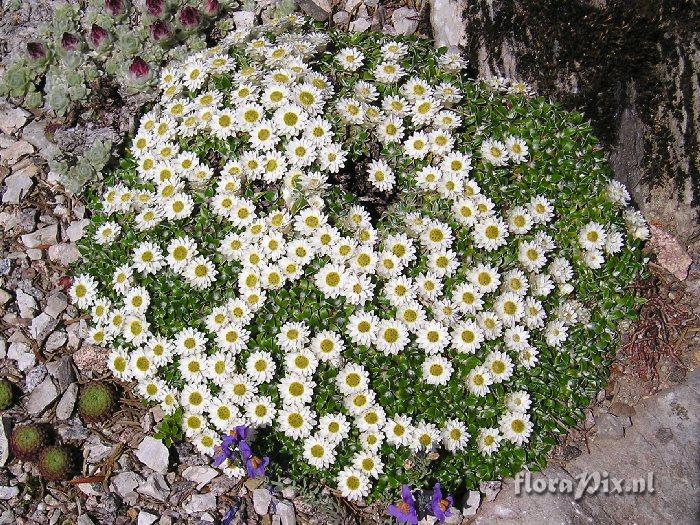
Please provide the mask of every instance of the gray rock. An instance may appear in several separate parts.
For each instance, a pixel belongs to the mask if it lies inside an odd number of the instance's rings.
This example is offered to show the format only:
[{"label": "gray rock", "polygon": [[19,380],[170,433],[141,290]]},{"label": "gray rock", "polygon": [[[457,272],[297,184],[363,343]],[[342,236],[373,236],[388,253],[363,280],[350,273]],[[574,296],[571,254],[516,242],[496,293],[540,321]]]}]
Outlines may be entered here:
[{"label": "gray rock", "polygon": [[25,392],[32,392],[44,379],[47,375],[47,370],[44,364],[39,364],[28,371],[25,377]]},{"label": "gray rock", "polygon": [[86,514],[82,514],[78,517],[77,524],[78,525],[95,525],[95,522]]},{"label": "gray rock", "polygon": [[43,256],[43,251],[37,248],[27,249],[26,254],[27,256],[30,260],[35,261],[41,260]]},{"label": "gray rock", "polygon": [[443,523],[446,525],[458,525],[462,524],[463,516],[458,509],[454,507],[450,507],[449,512],[451,513],[445,519]]},{"label": "gray rock", "polygon": [[147,511],[141,510],[138,515],[137,520],[137,525],[150,525],[154,523],[158,518],[158,516]]},{"label": "gray rock", "polygon": [[66,228],[66,233],[67,237],[70,242],[76,242],[81,239],[84,235],[84,230],[90,223],[90,219],[84,219],[80,220],[74,221]]},{"label": "gray rock", "polygon": [[623,438],[625,432],[622,419],[606,412],[602,412],[595,417],[596,424],[595,428],[597,437],[601,439],[614,440]]},{"label": "gray rock", "polygon": [[257,489],[253,490],[253,501],[255,512],[259,515],[263,515],[267,514],[271,500],[272,496],[269,490],[262,488]]},{"label": "gray rock", "polygon": [[414,9],[406,7],[402,7],[395,10],[392,14],[392,23],[395,29],[397,35],[411,35],[417,30],[419,22],[419,13]]},{"label": "gray rock", "polygon": [[27,194],[34,184],[34,180],[28,171],[22,170],[5,178],[4,182],[6,186],[5,192],[2,198],[2,202],[8,204],[19,204]]},{"label": "gray rock", "polygon": [[30,325],[29,330],[31,337],[40,345],[41,345],[58,324],[58,321],[47,314],[42,312],[41,314],[33,319]]},{"label": "gray rock", "polygon": [[14,342],[9,345],[7,353],[7,358],[15,360],[17,362],[17,366],[20,371],[25,371],[34,366],[36,359],[34,352],[32,352],[27,344],[23,342]]},{"label": "gray rock", "polygon": [[432,0],[430,3],[430,18],[434,39],[437,47],[442,47],[455,48],[465,42],[466,34],[463,14],[466,10],[467,4],[466,0]]},{"label": "gray rock", "polygon": [[35,298],[22,290],[18,288],[16,291],[16,303],[19,310],[20,316],[25,319],[32,319],[37,308],[37,303]]},{"label": "gray rock", "polygon": [[78,390],[78,385],[75,383],[71,383],[66,389],[56,407],[56,417],[61,420],[65,420],[69,419],[73,412],[77,398]]},{"label": "gray rock", "polygon": [[11,135],[23,127],[27,121],[30,115],[31,114],[22,108],[5,105],[0,110],[0,131],[6,134]]},{"label": "gray rock", "polygon": [[46,365],[47,369],[54,379],[57,381],[59,390],[63,392],[69,385],[75,381],[75,373],[72,360],[70,356],[64,356],[56,360],[51,362]]},{"label": "gray rock", "polygon": [[135,453],[136,456],[140,461],[153,470],[162,474],[166,473],[168,469],[169,457],[169,452],[167,447],[161,441],[146,435],[139,445]]},{"label": "gray rock", "polygon": [[45,350],[49,352],[53,351],[64,346],[67,340],[67,336],[64,330],[60,330],[51,333],[48,337],[45,343]]},{"label": "gray rock", "polygon": [[93,436],[88,443],[84,445],[85,454],[87,462],[92,464],[99,463],[110,455],[113,451],[114,447],[103,444],[98,436]]},{"label": "gray rock", "polygon": [[12,261],[8,258],[2,258],[4,259],[0,259],[0,276],[4,276],[8,275],[11,271],[12,265]]},{"label": "gray rock", "polygon": [[35,248],[51,246],[58,242],[58,224],[52,224],[41,228],[31,233],[20,236],[23,243],[27,248]]},{"label": "gray rock", "polygon": [[370,28],[372,24],[371,18],[363,17],[359,17],[352,21],[349,26],[349,30],[352,32],[363,32]]},{"label": "gray rock", "polygon": [[68,304],[68,299],[65,293],[59,291],[50,296],[47,301],[44,312],[54,318],[58,318],[63,312],[66,308]]},{"label": "gray rock", "polygon": [[316,20],[321,21],[328,20],[333,6],[329,0],[297,0],[297,3],[302,11]]},{"label": "gray rock", "polygon": [[479,491],[470,490],[467,494],[464,502],[463,509],[463,514],[465,517],[474,516],[478,510],[481,500],[481,495]]},{"label": "gray rock", "polygon": [[479,488],[484,495],[486,501],[493,501],[501,490],[502,486],[502,482],[498,480],[489,481],[480,483]]},{"label": "gray rock", "polygon": [[45,411],[48,406],[56,400],[59,394],[57,389],[51,378],[47,376],[32,392],[26,402],[25,408],[31,415],[38,415]]},{"label": "gray rock", "polygon": [[142,485],[137,488],[138,493],[145,495],[164,502],[168,497],[170,493],[170,487],[162,474],[156,473],[150,475]]},{"label": "gray rock", "polygon": [[0,149],[0,159],[5,160],[8,165],[13,165],[21,158],[34,152],[34,147],[28,142],[24,140],[18,140],[16,141],[10,140],[8,141],[3,141],[4,149]]},{"label": "gray rock", "polygon": [[183,472],[183,478],[189,481],[196,483],[196,489],[200,490],[220,473],[217,470],[208,466],[188,466]]},{"label": "gray rock", "polygon": [[19,488],[15,486],[14,487],[10,486],[0,486],[0,500],[9,500],[15,497],[19,494]]},{"label": "gray rock", "polygon": [[6,463],[9,456],[9,446],[8,437],[10,433],[11,423],[10,418],[3,417],[0,423],[0,467],[3,467]]},{"label": "gray rock", "polygon": [[22,138],[37,148],[43,154],[44,150],[51,149],[53,145],[46,136],[45,129],[46,122],[37,120],[34,120],[26,125],[22,131]]},{"label": "gray rock", "polygon": [[64,266],[69,266],[80,259],[80,253],[75,243],[61,243],[49,247],[48,251],[49,259],[54,262],[56,262]]},{"label": "gray rock", "polygon": [[216,496],[212,493],[205,494],[193,494],[188,498],[182,508],[189,514],[192,514],[216,509]]},{"label": "gray rock", "polygon": [[139,496],[134,490],[142,484],[143,479],[135,473],[130,471],[126,471],[118,474],[112,478],[111,483],[115,491],[123,500],[129,504],[134,504]]},{"label": "gray rock", "polygon": [[346,27],[349,23],[350,19],[350,14],[346,11],[342,10],[337,12],[333,15],[333,21],[336,26],[342,27]]},{"label": "gray rock", "polygon": [[275,515],[280,518],[281,525],[296,525],[296,519],[294,510],[294,506],[290,503],[286,501],[280,501],[276,503],[276,511]]}]

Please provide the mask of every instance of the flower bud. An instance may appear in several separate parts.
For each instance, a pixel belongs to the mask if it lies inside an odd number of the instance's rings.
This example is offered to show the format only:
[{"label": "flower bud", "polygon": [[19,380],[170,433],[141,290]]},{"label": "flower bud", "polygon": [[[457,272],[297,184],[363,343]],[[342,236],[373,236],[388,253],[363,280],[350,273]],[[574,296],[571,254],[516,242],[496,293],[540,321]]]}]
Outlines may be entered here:
[{"label": "flower bud", "polygon": [[179,20],[181,25],[186,29],[194,29],[200,25],[200,15],[197,9],[191,6],[187,6],[180,11],[178,15]]},{"label": "flower bud", "polygon": [[118,16],[124,13],[125,9],[123,0],[105,0],[105,7],[109,13],[113,16]]},{"label": "flower bud", "polygon": [[163,0],[146,0],[146,4],[147,10],[149,14],[155,17],[159,17],[163,15],[165,11],[165,5]]},{"label": "flower bud", "polygon": [[159,42],[167,39],[171,36],[171,32],[166,22],[160,20],[155,22],[151,25],[149,29],[152,37],[154,41]]},{"label": "flower bud", "polygon": [[208,16],[215,16],[219,11],[221,6],[218,0],[205,0],[203,8],[204,13]]},{"label": "flower bud", "polygon": [[96,24],[93,24],[88,37],[90,42],[94,48],[98,48],[102,46],[108,40],[108,31]]},{"label": "flower bud", "polygon": [[61,46],[64,50],[69,51],[75,51],[77,48],[78,50],[79,42],[78,38],[74,35],[68,32],[64,32],[61,39]]},{"label": "flower bud", "polygon": [[133,61],[129,68],[129,73],[133,78],[138,79],[142,79],[148,76],[150,72],[150,67],[141,57],[136,57]]},{"label": "flower bud", "polygon": [[27,52],[29,57],[33,60],[40,60],[46,57],[46,51],[43,43],[37,42],[31,42],[27,44]]}]

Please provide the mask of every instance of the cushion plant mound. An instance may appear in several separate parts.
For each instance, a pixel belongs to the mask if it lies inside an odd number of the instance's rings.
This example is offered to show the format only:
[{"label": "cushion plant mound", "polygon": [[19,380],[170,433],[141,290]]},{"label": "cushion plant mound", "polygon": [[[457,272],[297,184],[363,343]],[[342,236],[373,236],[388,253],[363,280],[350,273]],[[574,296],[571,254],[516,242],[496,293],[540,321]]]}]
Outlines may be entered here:
[{"label": "cushion plant mound", "polygon": [[42,477],[48,481],[62,481],[68,479],[75,470],[75,461],[73,456],[74,452],[69,446],[51,446],[44,449],[40,455],[37,462],[37,466]]},{"label": "cushion plant mound", "polygon": [[94,381],[81,386],[80,393],[78,399],[78,411],[81,417],[87,422],[96,422],[103,421],[113,414],[116,407],[117,401],[116,395],[113,388],[104,382]]},{"label": "cushion plant mound", "polygon": [[[85,258],[70,290],[74,303],[92,313],[91,342],[112,348],[109,364],[116,378],[135,381],[138,393],[170,414],[165,429],[176,423],[203,454],[214,455],[221,436],[240,424],[254,428],[256,454],[270,456],[272,473],[320,479],[334,485],[351,500],[397,493],[399,485],[438,482],[449,491],[545,464],[546,453],[602,386],[616,348],[619,322],[633,317],[636,304],[630,285],[643,269],[640,245],[649,232],[639,213],[627,208],[629,194],[611,175],[588,124],[531,93],[525,84],[506,81],[476,82],[465,78],[459,56],[432,49],[430,41],[319,31],[297,18],[231,34],[219,45],[163,71],[160,102],[141,119],[139,130],[101,197],[93,198],[94,220],[81,249]],[[232,477],[245,474],[238,460],[226,460],[225,469]]]},{"label": "cushion plant mound", "polygon": [[32,460],[37,458],[41,451],[45,449],[49,442],[49,436],[44,426],[37,424],[26,424],[14,428],[11,435],[9,443],[13,455],[19,459],[26,460]]},{"label": "cushion plant mound", "polygon": [[13,385],[9,380],[5,379],[0,379],[0,410],[5,410],[10,407],[11,407],[14,401],[14,389]]}]

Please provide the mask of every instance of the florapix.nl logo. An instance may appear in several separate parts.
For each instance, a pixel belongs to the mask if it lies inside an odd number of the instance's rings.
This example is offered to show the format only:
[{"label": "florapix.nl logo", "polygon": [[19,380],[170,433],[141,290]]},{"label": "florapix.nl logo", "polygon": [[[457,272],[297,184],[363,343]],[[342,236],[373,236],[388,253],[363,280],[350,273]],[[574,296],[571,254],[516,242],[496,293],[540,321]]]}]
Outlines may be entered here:
[{"label": "florapix.nl logo", "polygon": [[576,502],[585,495],[601,494],[616,495],[627,495],[650,494],[655,493],[654,482],[654,472],[648,472],[645,477],[633,478],[619,478],[612,476],[606,471],[583,472],[575,476],[559,478],[541,476],[533,478],[531,472],[527,471],[518,474],[515,478],[515,494],[571,494]]}]

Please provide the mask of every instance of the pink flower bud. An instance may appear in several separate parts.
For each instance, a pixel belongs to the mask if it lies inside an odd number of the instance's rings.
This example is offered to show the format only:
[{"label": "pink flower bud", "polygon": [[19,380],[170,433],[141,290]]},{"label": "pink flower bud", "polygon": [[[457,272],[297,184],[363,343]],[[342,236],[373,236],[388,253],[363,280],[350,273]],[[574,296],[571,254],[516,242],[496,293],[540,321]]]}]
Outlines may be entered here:
[{"label": "pink flower bud", "polygon": [[146,4],[147,10],[149,14],[155,17],[160,17],[165,11],[165,6],[163,0],[146,0]]},{"label": "pink flower bud", "polygon": [[38,60],[42,59],[46,56],[46,52],[43,43],[37,42],[31,42],[27,44],[27,52],[30,58],[34,60]]},{"label": "pink flower bud", "polygon": [[179,20],[182,26],[187,29],[193,29],[199,26],[200,22],[200,15],[197,9],[188,5],[179,12]]},{"label": "pink flower bud", "polygon": [[171,35],[171,31],[167,24],[163,21],[158,21],[154,22],[150,27],[151,37],[157,42],[168,39]]},{"label": "pink flower bud", "polygon": [[105,7],[112,16],[116,16],[120,15],[124,12],[125,8],[123,0],[105,0]]},{"label": "pink flower bud", "polygon": [[133,61],[129,68],[130,75],[137,79],[141,79],[149,75],[150,71],[150,67],[144,60],[137,56]]},{"label": "pink flower bud", "polygon": [[101,27],[96,24],[93,24],[90,31],[88,38],[93,47],[98,48],[106,41],[108,37],[108,31]]},{"label": "pink flower bud", "polygon": [[64,32],[61,39],[61,46],[64,50],[69,51],[74,51],[78,48],[79,42],[78,38],[74,35],[70,33]]},{"label": "pink flower bud", "polygon": [[220,8],[220,4],[218,0],[205,0],[203,8],[204,13],[209,16],[214,16],[219,12]]}]

